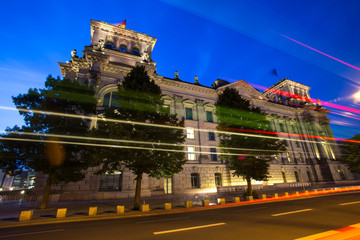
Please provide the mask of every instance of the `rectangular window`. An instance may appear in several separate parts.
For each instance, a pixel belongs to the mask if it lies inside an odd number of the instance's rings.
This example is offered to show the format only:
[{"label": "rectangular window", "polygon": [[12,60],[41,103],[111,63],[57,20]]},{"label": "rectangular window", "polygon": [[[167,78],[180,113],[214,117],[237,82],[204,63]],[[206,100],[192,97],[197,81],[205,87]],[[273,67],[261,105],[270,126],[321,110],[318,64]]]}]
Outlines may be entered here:
[{"label": "rectangular window", "polygon": [[215,133],[213,132],[209,132],[209,140],[213,140],[211,141],[215,140]]},{"label": "rectangular window", "polygon": [[215,173],[215,183],[216,187],[222,186],[222,180],[221,173]]},{"label": "rectangular window", "polygon": [[294,171],[295,178],[296,182],[300,182],[299,175],[297,171]]},{"label": "rectangular window", "polygon": [[193,120],[193,113],[192,108],[185,108],[186,118],[188,120]]},{"label": "rectangular window", "polygon": [[197,159],[195,157],[195,147],[193,146],[188,146],[187,149],[188,156],[188,160],[193,160]]},{"label": "rectangular window", "polygon": [[200,177],[198,173],[191,173],[191,184],[192,188],[200,188]]},{"label": "rectangular window", "polygon": [[194,139],[194,129],[192,128],[186,128],[186,134],[188,139]]},{"label": "rectangular window", "polygon": [[285,132],[285,128],[283,123],[279,123],[280,130],[281,132]]},{"label": "rectangular window", "polygon": [[207,122],[213,122],[213,115],[212,111],[206,111],[206,116]]},{"label": "rectangular window", "polygon": [[210,148],[211,156],[211,160],[213,161],[217,161],[217,159],[216,148]]},{"label": "rectangular window", "polygon": [[99,190],[102,191],[121,191],[122,185],[122,172],[118,171],[117,171],[113,173],[106,173],[100,176],[100,186]]},{"label": "rectangular window", "polygon": [[288,162],[291,162],[290,154],[288,152],[286,153]]}]

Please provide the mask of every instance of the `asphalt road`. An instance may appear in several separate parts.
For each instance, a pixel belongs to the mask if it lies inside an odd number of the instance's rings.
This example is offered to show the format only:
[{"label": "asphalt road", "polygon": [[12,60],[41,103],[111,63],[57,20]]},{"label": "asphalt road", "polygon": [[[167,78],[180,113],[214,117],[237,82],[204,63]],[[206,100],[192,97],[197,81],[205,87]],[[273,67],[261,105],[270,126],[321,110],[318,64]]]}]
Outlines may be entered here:
[{"label": "asphalt road", "polygon": [[230,239],[273,240],[283,240],[294,239],[330,230],[342,228],[353,224],[360,223],[360,192],[352,192],[298,200],[275,202],[235,207],[193,212],[111,220],[104,220],[72,223],[52,224],[4,229],[0,229],[0,240],[5,239],[63,240],[82,239],[90,240],[97,239],[122,239],[126,240],[139,239],[176,239],[181,240],[204,239],[225,240]]}]

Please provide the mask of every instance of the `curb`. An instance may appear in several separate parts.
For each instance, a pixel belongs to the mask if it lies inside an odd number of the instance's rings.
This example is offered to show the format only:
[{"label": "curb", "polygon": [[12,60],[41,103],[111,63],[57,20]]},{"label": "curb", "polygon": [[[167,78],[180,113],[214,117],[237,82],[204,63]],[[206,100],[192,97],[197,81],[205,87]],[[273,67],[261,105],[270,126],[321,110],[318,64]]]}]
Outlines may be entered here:
[{"label": "curb", "polygon": [[16,224],[12,224],[0,226],[0,229],[12,228],[16,227],[31,226],[53,224],[59,223],[80,222],[86,221],[107,220],[141,217],[163,215],[190,212],[209,210],[212,210],[220,208],[226,208],[244,206],[261,204],[274,202],[289,201],[311,198],[320,197],[324,197],[334,195],[340,195],[345,194],[349,192],[360,192],[360,187],[351,187],[349,188],[338,188],[338,190],[333,189],[329,190],[316,191],[312,192],[298,194],[285,195],[277,197],[269,197],[265,199],[256,199],[251,201],[247,201],[230,203],[226,203],[221,205],[203,206],[198,207],[178,209],[164,210],[155,210],[159,212],[152,212],[128,214],[118,214],[103,216],[99,215],[95,216],[79,217],[70,217],[62,219],[46,220],[41,221],[37,220],[34,220],[26,222],[17,222]]}]

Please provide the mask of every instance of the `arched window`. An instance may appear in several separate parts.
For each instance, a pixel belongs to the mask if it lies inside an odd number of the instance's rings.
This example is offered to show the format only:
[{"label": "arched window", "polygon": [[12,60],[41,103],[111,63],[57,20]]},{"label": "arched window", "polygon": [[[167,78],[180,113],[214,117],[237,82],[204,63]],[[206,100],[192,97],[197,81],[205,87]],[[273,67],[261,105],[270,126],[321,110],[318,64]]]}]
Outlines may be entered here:
[{"label": "arched window", "polygon": [[140,51],[138,47],[134,47],[133,50],[133,54],[139,56],[140,56]]},{"label": "arched window", "polygon": [[199,173],[191,173],[191,184],[192,188],[200,188],[200,178]]},{"label": "arched window", "polygon": [[125,44],[121,44],[119,50],[122,52],[127,52],[127,46]]},{"label": "arched window", "polygon": [[104,107],[109,107],[120,108],[119,97],[116,93],[117,92],[108,92],[110,93],[106,93],[103,98],[102,105]]}]

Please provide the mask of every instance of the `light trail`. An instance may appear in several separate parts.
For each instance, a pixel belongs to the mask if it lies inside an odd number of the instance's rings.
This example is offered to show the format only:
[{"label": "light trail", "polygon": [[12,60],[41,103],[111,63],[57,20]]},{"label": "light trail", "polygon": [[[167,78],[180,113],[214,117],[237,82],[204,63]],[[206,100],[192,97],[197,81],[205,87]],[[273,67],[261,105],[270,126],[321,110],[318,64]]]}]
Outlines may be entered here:
[{"label": "light trail", "polygon": [[[99,144],[92,143],[76,142],[60,141],[54,140],[32,139],[21,138],[17,138],[1,137],[1,139],[11,141],[22,141],[31,142],[52,143],[65,144],[74,145],[91,146],[96,147],[100,147],[121,148],[127,149],[142,150],[157,151],[174,152],[182,152],[187,153],[189,152],[185,150],[173,149],[151,148],[143,147],[129,146],[121,145]],[[195,151],[191,153],[193,153],[202,154],[200,153],[207,154],[225,155],[232,156],[237,156],[241,154],[243,156],[258,156],[256,155],[251,154],[233,153],[217,153],[211,152]]]},{"label": "light trail", "polygon": [[320,51],[316,49],[305,44],[298,41],[283,34],[279,33],[278,34],[288,39],[305,47],[316,52],[328,57],[345,65],[357,70],[360,70],[360,68],[357,67],[346,62],[334,57],[330,55]]},{"label": "light trail", "polygon": [[[34,133],[26,132],[5,132],[8,133],[19,135],[37,136],[47,137],[64,138],[82,140],[102,141],[111,142],[126,143],[137,144],[156,145],[173,146],[178,147],[182,147],[191,146],[188,144],[177,144],[167,143],[153,142],[137,141],[131,140],[111,139],[105,138],[91,137],[75,136],[55,134]],[[224,150],[251,151],[262,151],[267,152],[270,150],[254,149],[240,148],[218,147],[217,146],[191,145],[192,146],[200,148],[215,148],[220,150]],[[281,151],[278,152],[281,153]]]},{"label": "light trail", "polygon": [[[251,83],[250,85],[256,88],[265,90],[266,91],[272,93],[276,93],[276,94],[297,99],[311,103],[314,103],[318,100],[305,97],[300,95],[294,94],[284,91],[272,88],[266,88],[266,87]],[[360,110],[332,103],[331,102],[321,101],[321,104],[328,107],[341,110],[355,113],[360,114]],[[327,110],[320,109],[314,108],[316,107],[305,106],[293,103],[288,103],[288,104],[305,108],[333,113],[335,113]],[[360,120],[360,119],[349,116],[346,117],[348,117]],[[279,100],[278,102],[285,103],[285,102]],[[267,100],[271,100],[272,99],[266,98]]]},{"label": "light trail", "polygon": [[[67,114],[54,112],[35,110],[24,109],[18,108],[12,108],[8,107],[0,106],[0,109],[6,110],[10,110],[24,112],[40,114],[47,114],[56,116],[67,117],[71,117],[81,119],[104,121],[120,123],[137,125],[146,126],[150,126],[164,128],[177,129],[186,130],[186,127],[181,127],[162,124],[147,123],[123,120],[111,119],[100,118],[96,116],[90,116],[71,114]],[[243,136],[261,138],[277,139],[281,140],[298,141],[297,139],[293,139],[277,137],[268,136],[251,134],[239,133],[240,129],[232,129],[238,132],[231,132],[218,130],[208,129],[204,129],[194,128],[194,131],[207,132],[212,131],[219,134],[226,134]],[[303,135],[297,134],[265,131],[255,131],[254,129],[254,133],[263,133],[271,135],[281,135],[292,136],[305,137],[309,137],[312,135]],[[340,141],[355,142],[360,143],[360,141],[327,137],[311,136],[314,138]]]}]

